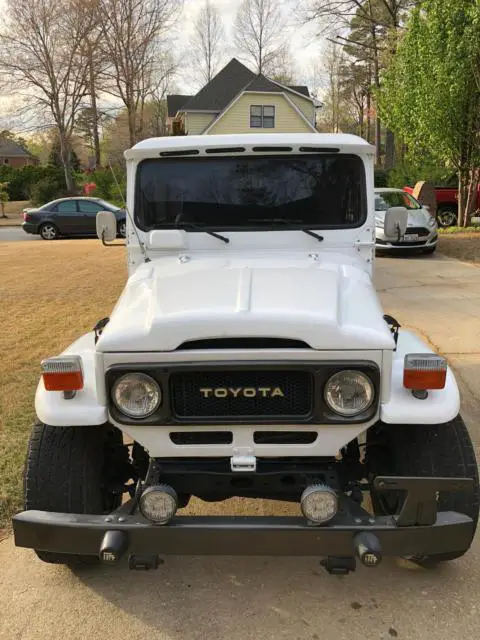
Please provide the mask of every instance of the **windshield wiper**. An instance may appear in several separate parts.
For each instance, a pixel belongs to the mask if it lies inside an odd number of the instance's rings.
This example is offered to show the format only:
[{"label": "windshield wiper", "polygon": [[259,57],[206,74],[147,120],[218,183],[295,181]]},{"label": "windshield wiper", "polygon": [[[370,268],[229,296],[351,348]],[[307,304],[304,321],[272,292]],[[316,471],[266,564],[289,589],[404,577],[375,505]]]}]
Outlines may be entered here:
[{"label": "windshield wiper", "polygon": [[[251,219],[250,222],[264,222],[273,224],[278,223],[289,225],[294,225],[292,226],[298,225],[298,222],[296,221],[283,218],[268,218],[266,219]],[[324,237],[308,229],[301,228],[297,229],[308,235],[316,239],[320,242],[324,242]]]},{"label": "windshield wiper", "polygon": [[181,221],[175,224],[175,228],[180,229],[190,229],[203,232],[224,242],[229,244],[230,239],[222,235],[212,231],[204,228],[200,225],[193,223],[185,221]]}]

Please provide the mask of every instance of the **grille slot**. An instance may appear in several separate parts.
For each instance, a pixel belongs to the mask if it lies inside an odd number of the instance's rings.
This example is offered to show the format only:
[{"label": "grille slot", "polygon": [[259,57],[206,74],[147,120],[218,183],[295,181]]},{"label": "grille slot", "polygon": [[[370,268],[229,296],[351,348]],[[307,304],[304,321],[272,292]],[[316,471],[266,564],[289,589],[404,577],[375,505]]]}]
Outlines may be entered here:
[{"label": "grille slot", "polygon": [[312,373],[308,371],[292,370],[239,370],[222,371],[176,372],[170,376],[170,389],[173,413],[177,419],[186,421],[196,419],[218,421],[225,419],[231,421],[242,420],[253,421],[257,418],[270,419],[278,418],[284,419],[306,419],[312,411],[313,387]]},{"label": "grille slot", "polygon": [[173,443],[177,445],[203,445],[226,444],[231,444],[233,440],[233,434],[230,432],[219,431],[207,432],[198,431],[196,432],[170,432],[170,438]]},{"label": "grille slot", "polygon": [[315,432],[295,431],[273,431],[269,432],[265,431],[255,431],[253,439],[256,444],[288,445],[293,444],[313,444],[319,435]]}]

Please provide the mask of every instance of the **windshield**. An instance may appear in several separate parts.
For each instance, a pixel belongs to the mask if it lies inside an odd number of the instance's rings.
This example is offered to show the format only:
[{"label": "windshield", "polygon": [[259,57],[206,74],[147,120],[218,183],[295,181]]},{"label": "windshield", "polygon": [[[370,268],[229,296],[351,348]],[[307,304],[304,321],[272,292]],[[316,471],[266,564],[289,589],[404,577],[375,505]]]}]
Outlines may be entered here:
[{"label": "windshield", "polygon": [[402,206],[409,210],[418,210],[422,208],[418,201],[408,193],[403,191],[395,191],[391,192],[383,192],[375,194],[375,211],[385,211],[392,207]]},{"label": "windshield", "polygon": [[148,159],[139,164],[137,175],[135,214],[138,226],[145,230],[194,225],[217,230],[261,230],[267,228],[348,228],[362,225],[366,218],[365,172],[362,160],[356,156],[332,154],[323,155],[219,157],[214,158]]}]

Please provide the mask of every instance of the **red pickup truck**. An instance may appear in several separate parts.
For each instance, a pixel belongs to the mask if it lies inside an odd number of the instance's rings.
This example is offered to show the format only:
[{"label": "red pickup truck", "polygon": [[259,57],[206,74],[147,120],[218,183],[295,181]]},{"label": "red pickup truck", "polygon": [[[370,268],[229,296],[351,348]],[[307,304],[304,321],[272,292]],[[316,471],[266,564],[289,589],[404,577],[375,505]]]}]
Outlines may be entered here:
[{"label": "red pickup truck", "polygon": [[[437,208],[437,222],[440,227],[456,226],[458,217],[458,185],[456,175],[447,186],[436,186],[435,189]],[[474,211],[480,209],[480,184],[477,190],[477,199]],[[404,190],[411,194],[413,193],[413,187],[404,187]]]}]

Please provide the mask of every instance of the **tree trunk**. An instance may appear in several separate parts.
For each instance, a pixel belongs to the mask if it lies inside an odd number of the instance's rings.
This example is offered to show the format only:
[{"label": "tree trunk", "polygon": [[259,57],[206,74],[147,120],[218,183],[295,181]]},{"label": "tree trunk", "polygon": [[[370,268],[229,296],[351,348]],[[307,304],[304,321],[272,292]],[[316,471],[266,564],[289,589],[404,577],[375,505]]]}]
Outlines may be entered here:
[{"label": "tree trunk", "polygon": [[129,136],[130,146],[133,147],[136,142],[136,112],[135,107],[130,106],[128,109],[128,116]]},{"label": "tree trunk", "polygon": [[60,129],[59,130],[60,154],[62,163],[64,170],[65,181],[67,192],[70,196],[74,194],[74,183],[71,169],[70,154],[67,139],[64,131]]},{"label": "tree trunk", "polygon": [[369,90],[367,93],[367,140],[370,144],[371,140],[371,94]]},{"label": "tree trunk", "polygon": [[6,213],[5,215],[4,202],[2,201],[0,201],[1,214],[3,214],[0,217],[3,218],[7,218]]},{"label": "tree trunk", "polygon": [[[466,227],[470,225],[471,218],[475,211],[477,202],[477,197],[480,175],[480,169],[474,169],[466,172],[467,179],[467,183],[464,187],[464,200],[462,204],[462,208],[460,208],[460,199],[459,202],[459,216],[461,215],[461,226]],[[464,207],[463,206],[464,201]]]},{"label": "tree trunk", "polygon": [[395,163],[395,138],[393,132],[387,129],[386,134],[385,157],[385,169],[389,170],[393,168]]},{"label": "tree trunk", "polygon": [[91,46],[88,50],[89,54],[88,65],[89,63],[89,88],[91,100],[92,120],[92,129],[95,160],[95,164],[97,168],[101,165],[100,141],[99,137],[98,114],[96,95],[95,76],[93,59]]}]

